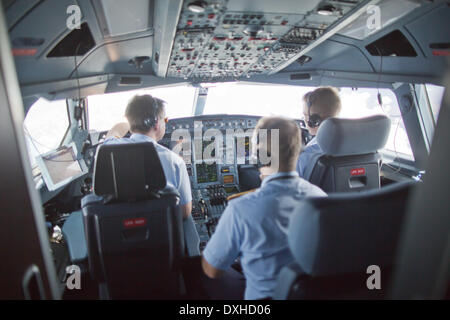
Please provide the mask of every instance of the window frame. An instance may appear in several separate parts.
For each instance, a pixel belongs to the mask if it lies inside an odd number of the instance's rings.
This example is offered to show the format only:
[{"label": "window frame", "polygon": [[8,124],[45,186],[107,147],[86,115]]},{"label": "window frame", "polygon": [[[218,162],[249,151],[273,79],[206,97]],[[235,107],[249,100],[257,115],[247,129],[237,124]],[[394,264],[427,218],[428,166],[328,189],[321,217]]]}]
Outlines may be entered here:
[{"label": "window frame", "polygon": [[428,153],[430,152],[432,142],[436,125],[428,95],[427,90],[424,84],[414,84],[414,90],[415,96],[417,103],[419,120],[426,144]]},{"label": "window frame", "polygon": [[[406,99],[411,99],[411,104],[410,109],[406,112],[402,111],[402,118],[414,158],[414,162],[413,166],[419,171],[424,169],[428,158],[428,152],[426,139],[422,127],[419,102],[416,94],[415,85],[410,83],[402,83],[394,87],[393,91],[395,94],[400,108],[405,108]],[[393,161],[399,164],[403,163],[403,161]],[[404,158],[398,158],[399,160]]]},{"label": "window frame", "polygon": [[[433,84],[431,83],[425,83],[424,85],[423,83],[424,93],[426,95],[428,103],[432,117],[434,128],[436,128],[438,119],[439,117],[440,110],[442,106],[443,101],[445,96],[445,92],[446,90],[445,86]],[[437,114],[434,113],[433,106],[431,102],[429,91],[429,88],[426,86],[432,86],[439,87],[443,89],[443,93],[441,101],[441,105],[439,106],[439,110]]]},{"label": "window frame", "polygon": [[71,127],[71,121],[69,108],[68,99],[65,99],[66,105],[66,115],[68,119],[68,125],[64,134],[58,146],[59,147],[61,147],[66,139]]}]

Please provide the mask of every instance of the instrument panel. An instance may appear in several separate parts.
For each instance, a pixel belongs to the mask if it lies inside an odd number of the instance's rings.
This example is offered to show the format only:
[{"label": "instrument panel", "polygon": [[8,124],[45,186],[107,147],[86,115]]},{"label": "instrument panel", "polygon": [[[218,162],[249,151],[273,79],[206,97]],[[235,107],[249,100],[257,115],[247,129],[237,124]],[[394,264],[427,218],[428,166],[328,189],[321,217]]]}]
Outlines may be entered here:
[{"label": "instrument panel", "polygon": [[[219,219],[227,204],[227,197],[233,194],[245,191],[259,186],[259,174],[251,159],[251,137],[254,129],[260,117],[256,116],[230,115],[205,115],[199,116],[169,120],[166,126],[166,133],[164,137],[159,143],[164,146],[179,154],[185,161],[191,184],[193,203],[192,216],[195,222],[200,239],[200,248],[202,251],[214,231]],[[305,145],[311,138],[302,119],[296,121],[302,130],[303,141]]]}]

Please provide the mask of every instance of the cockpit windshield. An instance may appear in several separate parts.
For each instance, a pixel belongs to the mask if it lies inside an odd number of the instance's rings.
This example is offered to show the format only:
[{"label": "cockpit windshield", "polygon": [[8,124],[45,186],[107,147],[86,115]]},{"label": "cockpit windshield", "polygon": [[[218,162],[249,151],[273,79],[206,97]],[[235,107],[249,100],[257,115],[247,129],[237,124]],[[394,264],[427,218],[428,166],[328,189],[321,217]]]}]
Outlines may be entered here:
[{"label": "cockpit windshield", "polygon": [[[277,115],[299,119],[303,119],[302,104],[302,98],[306,93],[315,89],[315,87],[281,85],[271,84],[252,84],[241,82],[207,84],[203,87],[207,89],[207,97],[202,112],[196,112],[196,86],[186,85],[129,91],[107,94],[88,96],[88,107],[89,131],[107,131],[115,124],[126,120],[124,116],[126,106],[129,100],[136,94],[151,94],[167,102],[166,115],[169,119],[173,119],[203,114],[207,115],[218,114],[235,114],[259,116],[266,116]],[[405,159],[414,160],[411,148],[396,97],[391,89],[341,87],[339,91],[342,102],[341,118],[359,118],[379,114],[386,114],[391,120],[391,130],[385,150]],[[378,92],[382,97],[382,105],[378,100]]]}]

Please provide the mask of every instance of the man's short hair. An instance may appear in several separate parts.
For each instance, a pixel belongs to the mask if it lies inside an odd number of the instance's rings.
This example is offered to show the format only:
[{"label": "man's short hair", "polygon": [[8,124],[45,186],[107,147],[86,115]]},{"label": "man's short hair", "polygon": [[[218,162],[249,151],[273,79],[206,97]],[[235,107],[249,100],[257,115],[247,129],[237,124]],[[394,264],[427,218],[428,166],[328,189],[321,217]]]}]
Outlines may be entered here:
[{"label": "man's short hair", "polygon": [[310,103],[313,110],[311,110],[311,114],[315,113],[320,115],[322,119],[324,119],[337,116],[340,112],[341,108],[341,102],[338,90],[333,87],[327,86],[325,87],[320,87],[314,90],[307,93],[303,96],[303,100],[306,106]]},{"label": "man's short hair", "polygon": [[296,122],[289,118],[274,116],[264,117],[259,120],[255,128],[255,133],[258,133],[259,129],[267,129],[267,141],[268,145],[267,148],[273,158],[274,154],[270,150],[271,146],[271,130],[274,129],[279,130],[279,163],[287,164],[289,166],[295,166],[302,146],[302,139],[301,132]]},{"label": "man's short hair", "polygon": [[165,102],[148,94],[144,95],[137,95],[132,98],[128,104],[125,112],[125,116],[130,124],[130,131],[140,133],[145,133],[149,131],[148,125],[147,127],[144,122],[147,119],[158,119],[162,118],[164,114],[164,110]]}]

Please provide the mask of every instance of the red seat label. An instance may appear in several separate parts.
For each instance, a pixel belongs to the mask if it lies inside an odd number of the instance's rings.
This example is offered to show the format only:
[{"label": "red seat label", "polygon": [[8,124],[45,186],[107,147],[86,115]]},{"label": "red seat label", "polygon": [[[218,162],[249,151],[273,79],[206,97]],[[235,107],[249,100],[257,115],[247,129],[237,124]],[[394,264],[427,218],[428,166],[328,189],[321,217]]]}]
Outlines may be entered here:
[{"label": "red seat label", "polygon": [[365,173],[365,168],[355,168],[350,171],[351,176],[365,175],[366,171]]},{"label": "red seat label", "polygon": [[125,228],[141,227],[147,225],[147,220],[144,218],[131,218],[133,219],[129,219],[123,220],[123,224]]}]

